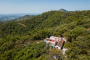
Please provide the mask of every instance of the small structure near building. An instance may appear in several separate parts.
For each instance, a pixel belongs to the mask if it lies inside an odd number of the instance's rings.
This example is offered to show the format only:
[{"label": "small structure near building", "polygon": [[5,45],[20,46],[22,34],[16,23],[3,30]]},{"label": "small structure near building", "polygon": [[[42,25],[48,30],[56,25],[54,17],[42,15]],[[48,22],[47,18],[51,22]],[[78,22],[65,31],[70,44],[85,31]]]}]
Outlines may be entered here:
[{"label": "small structure near building", "polygon": [[50,43],[50,45],[54,46],[52,47],[58,49],[63,49],[64,44],[66,41],[66,39],[62,37],[58,37],[52,36],[50,38],[46,38],[45,40],[47,44]]}]

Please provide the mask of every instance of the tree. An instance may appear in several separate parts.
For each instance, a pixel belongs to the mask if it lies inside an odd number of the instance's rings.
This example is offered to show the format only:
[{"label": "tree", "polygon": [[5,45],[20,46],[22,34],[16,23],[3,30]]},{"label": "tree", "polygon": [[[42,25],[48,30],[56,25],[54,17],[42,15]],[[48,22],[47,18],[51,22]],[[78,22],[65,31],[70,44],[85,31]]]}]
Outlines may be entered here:
[{"label": "tree", "polygon": [[53,48],[48,51],[49,53],[49,54],[46,58],[49,60],[61,60],[65,58],[66,57],[62,54],[62,50],[57,49]]}]

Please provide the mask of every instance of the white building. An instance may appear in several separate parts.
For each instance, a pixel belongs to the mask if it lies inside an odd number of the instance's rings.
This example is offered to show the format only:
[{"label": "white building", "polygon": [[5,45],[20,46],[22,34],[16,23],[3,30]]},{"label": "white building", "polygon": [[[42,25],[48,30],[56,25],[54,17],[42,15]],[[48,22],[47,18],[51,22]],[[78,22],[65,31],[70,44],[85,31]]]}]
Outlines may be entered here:
[{"label": "white building", "polygon": [[53,36],[49,37],[51,38],[46,38],[45,40],[47,44],[50,43],[54,48],[59,49],[63,49],[64,42],[65,44],[64,38],[57,37]]}]

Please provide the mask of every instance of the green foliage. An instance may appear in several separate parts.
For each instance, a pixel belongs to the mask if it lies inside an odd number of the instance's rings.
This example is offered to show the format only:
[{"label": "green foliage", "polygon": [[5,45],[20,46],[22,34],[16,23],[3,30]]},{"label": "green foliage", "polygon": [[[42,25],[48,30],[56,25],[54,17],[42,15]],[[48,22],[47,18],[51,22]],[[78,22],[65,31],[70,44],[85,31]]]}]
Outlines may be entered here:
[{"label": "green foliage", "polygon": [[63,54],[62,55],[62,50],[59,50],[54,48],[50,48],[50,50],[48,50],[48,55],[46,54],[43,55],[38,58],[38,60],[61,60],[65,58]]},{"label": "green foliage", "polygon": [[[28,32],[29,31],[35,30],[36,28],[36,30],[39,29],[47,28],[59,26],[62,24],[69,23],[70,25],[70,22],[73,22],[77,21],[77,24],[81,22],[81,24],[83,24],[85,20],[83,21],[81,20],[86,19],[90,18],[89,17],[89,13],[90,13],[89,11],[84,11],[72,12],[68,12],[54,11],[50,11],[48,12],[42,13],[41,15],[35,16],[31,18],[20,21],[14,21],[16,22],[10,21],[12,22],[7,22],[0,27],[1,28],[0,31],[2,32],[1,35],[2,36],[4,36],[10,34],[14,35],[17,34],[23,34]],[[72,29],[74,27],[72,24],[71,27],[68,27]],[[87,26],[90,26],[88,23],[86,26],[85,24],[85,28]],[[83,15],[87,16],[87,18],[82,16],[85,16]]]},{"label": "green foliage", "polygon": [[0,25],[1,25],[5,22],[0,21]]},{"label": "green foliage", "polygon": [[83,32],[87,32],[87,29],[83,27],[75,27],[72,31],[72,35],[74,38],[78,36],[79,35],[83,34]]},{"label": "green foliage", "polygon": [[9,41],[9,42],[4,43],[2,46],[2,47],[4,50],[8,50],[12,48],[14,46],[14,42]]},{"label": "green foliage", "polygon": [[39,35],[42,39],[48,37],[50,37],[50,32],[48,31],[41,31],[39,34]]},{"label": "green foliage", "polygon": [[78,26],[82,21],[83,20],[78,20],[77,23]]},{"label": "green foliage", "polygon": [[71,43],[70,42],[66,42],[68,43],[65,43],[64,47],[68,47],[67,48],[71,47]]},{"label": "green foliage", "polygon": [[88,60],[88,57],[85,55],[79,55],[78,60]]},{"label": "green foliage", "polygon": [[18,55],[13,59],[16,60],[21,60],[19,59],[23,60],[26,59],[24,60],[30,59],[34,57],[37,58],[41,56],[42,54],[46,53],[46,51],[48,47],[47,47],[45,42],[40,42],[39,44],[33,43],[34,44],[30,47],[27,47],[19,52],[18,51]]},{"label": "green foliage", "polygon": [[89,60],[90,58],[90,27],[90,11],[85,11],[69,12],[53,11],[50,11],[43,13],[40,15],[34,16],[34,17],[19,21],[11,21],[5,22],[0,25],[0,60],[31,60],[48,60],[53,59],[54,54],[58,60],[62,58],[64,59],[64,57],[61,52],[63,51],[59,50],[53,49],[47,45],[46,44],[46,43],[39,40],[43,40],[45,38],[49,37],[53,35],[56,36],[65,37],[67,41],[64,46],[64,47],[68,49],[66,52],[67,60],[82,60],[84,59]]},{"label": "green foliage", "polygon": [[63,33],[63,36],[66,37],[67,40],[71,42],[71,33],[70,32],[67,32]]},{"label": "green foliage", "polygon": [[81,37],[83,36],[79,36],[75,39],[77,40],[73,43],[76,44],[79,48],[83,49],[87,48],[87,42],[86,44],[87,38],[85,36]]}]

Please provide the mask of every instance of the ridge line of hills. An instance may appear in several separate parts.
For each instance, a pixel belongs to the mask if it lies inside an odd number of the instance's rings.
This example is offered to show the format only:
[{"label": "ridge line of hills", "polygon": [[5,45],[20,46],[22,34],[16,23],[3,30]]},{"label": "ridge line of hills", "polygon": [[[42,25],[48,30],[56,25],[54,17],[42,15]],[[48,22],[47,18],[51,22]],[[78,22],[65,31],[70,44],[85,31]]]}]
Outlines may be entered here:
[{"label": "ridge line of hills", "polygon": [[[11,21],[15,20],[13,21],[19,20],[23,20],[37,15],[41,15],[39,14],[35,14],[32,13],[28,14],[24,15],[26,14],[0,14],[0,21],[5,21],[3,22],[7,21]],[[64,9],[60,9],[58,10],[54,10],[57,11],[70,12],[76,12],[74,11],[68,11]]]}]

